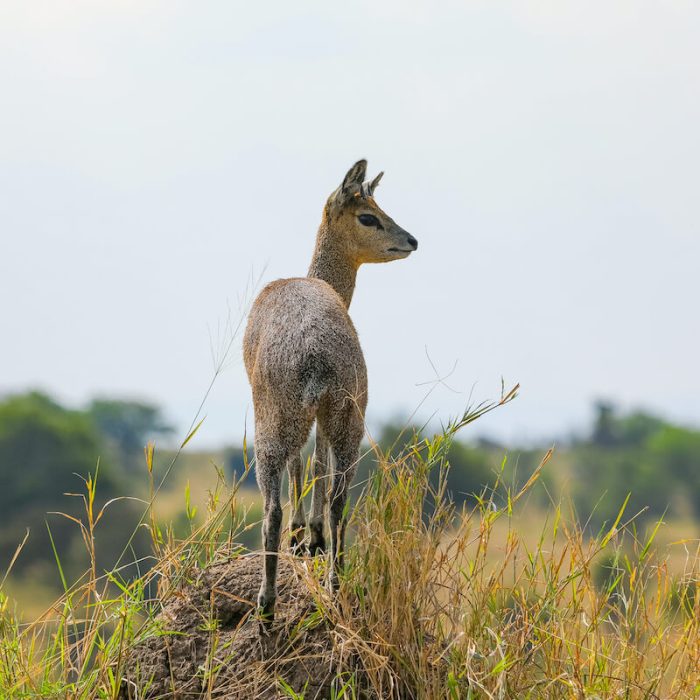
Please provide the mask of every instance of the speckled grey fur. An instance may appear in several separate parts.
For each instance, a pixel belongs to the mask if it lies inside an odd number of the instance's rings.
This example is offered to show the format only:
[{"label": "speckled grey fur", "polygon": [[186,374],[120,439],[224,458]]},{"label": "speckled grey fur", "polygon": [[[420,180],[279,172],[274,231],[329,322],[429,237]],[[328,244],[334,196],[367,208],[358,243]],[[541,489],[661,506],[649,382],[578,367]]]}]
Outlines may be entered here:
[{"label": "speckled grey fur", "polygon": [[[280,487],[282,469],[287,465],[290,473],[291,527],[293,543],[298,544],[303,537],[305,518],[300,496],[302,487],[300,451],[307,439],[314,420],[317,424],[312,505],[310,522],[312,554],[324,550],[323,524],[328,495],[328,466],[333,462],[329,516],[331,537],[331,583],[336,586],[342,562],[345,528],[344,510],[349,486],[355,474],[367,402],[367,372],[359,340],[347,310],[352,298],[357,270],[362,263],[390,261],[406,257],[417,248],[417,241],[379,208],[372,196],[382,174],[364,185],[367,162],[361,159],[348,172],[339,188],[328,197],[307,278],[278,279],[263,289],[253,304],[243,342],[245,365],[252,388],[255,417],[256,472],[264,503],[263,541],[266,554],[258,603],[265,618],[273,618],[276,593],[276,574],[282,518]],[[358,218],[363,214],[375,216],[378,225],[363,225]]]}]

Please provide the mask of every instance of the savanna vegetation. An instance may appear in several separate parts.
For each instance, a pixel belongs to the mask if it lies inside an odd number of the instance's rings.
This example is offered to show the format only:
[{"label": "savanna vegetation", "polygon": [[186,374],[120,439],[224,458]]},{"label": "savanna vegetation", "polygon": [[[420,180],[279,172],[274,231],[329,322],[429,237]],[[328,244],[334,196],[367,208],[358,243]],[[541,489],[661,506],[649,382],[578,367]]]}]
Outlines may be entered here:
[{"label": "savanna vegetation", "polygon": [[[296,559],[284,553],[314,602],[289,635],[289,644],[274,652],[274,675],[267,666],[266,696],[255,683],[263,667],[252,667],[246,683],[227,677],[224,670],[235,663],[215,614],[197,623],[209,649],[197,670],[197,697],[313,697],[309,688],[285,675],[284,654],[294,654],[294,636],[321,627],[328,639],[314,665],[333,669],[326,696],[384,698],[686,698],[700,695],[700,616],[698,538],[700,515],[700,432],[643,412],[621,413],[607,403],[598,404],[588,433],[554,447],[506,447],[478,437],[478,416],[513,399],[512,392],[495,404],[474,408],[439,431],[399,423],[383,426],[376,444],[367,445],[354,489],[347,568],[337,598],[326,592],[324,561]],[[176,634],[164,628],[160,612],[213,563],[236,560],[259,547],[260,500],[254,482],[254,456],[246,444],[205,453],[196,451],[196,428],[175,451],[153,446],[172,432],[156,406],[101,398],[80,410],[66,408],[42,393],[11,396],[0,403],[0,499],[3,509],[0,546],[5,572],[0,593],[0,685],[3,697],[144,697],[149,684],[126,690],[131,651],[152,639]]]}]

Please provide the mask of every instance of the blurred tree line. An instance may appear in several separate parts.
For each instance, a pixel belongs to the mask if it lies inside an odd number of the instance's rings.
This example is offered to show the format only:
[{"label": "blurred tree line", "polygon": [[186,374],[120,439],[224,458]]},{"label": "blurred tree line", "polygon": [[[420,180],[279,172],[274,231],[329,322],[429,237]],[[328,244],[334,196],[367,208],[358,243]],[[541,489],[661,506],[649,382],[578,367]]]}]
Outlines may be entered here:
[{"label": "blurred tree line", "polygon": [[[83,572],[88,560],[78,524],[60,514],[85,519],[84,495],[87,475],[97,475],[96,513],[111,498],[136,495],[128,477],[143,460],[143,447],[147,440],[171,431],[156,407],[138,402],[98,399],[82,410],[68,409],[43,393],[33,392],[7,397],[0,402],[0,511],[3,515],[0,531],[0,570],[5,570],[28,529],[29,535],[13,571],[33,574],[57,582],[51,537],[67,574],[73,576]],[[142,505],[130,500],[122,500],[109,505],[96,532],[98,568],[111,567],[119,556],[143,511]],[[147,540],[139,533],[132,544],[131,560],[149,552]]]},{"label": "blurred tree line", "polygon": [[628,516],[647,508],[642,519],[657,519],[666,513],[673,517],[700,518],[700,431],[676,425],[642,411],[621,413],[609,402],[598,402],[595,407],[595,419],[589,436],[572,444],[569,449],[572,459],[574,479],[571,490],[580,518],[586,518],[592,513],[592,525],[598,525],[615,517],[627,494],[631,494],[627,510]]},{"label": "blurred tree line", "polygon": [[[0,399],[0,507],[4,516],[0,528],[0,572],[5,570],[28,527],[31,531],[14,571],[57,581],[48,527],[68,577],[84,571],[87,559],[78,525],[57,513],[84,518],[84,479],[99,468],[96,509],[112,498],[144,495],[143,446],[150,440],[168,435],[172,430],[157,407],[147,403],[100,398],[81,409],[69,409],[45,394],[34,392]],[[666,512],[672,517],[700,519],[700,432],[641,411],[623,413],[603,401],[595,406],[595,417],[587,435],[560,446],[544,472],[534,496],[544,506],[566,494],[574,505],[580,521],[595,529],[614,518],[629,492],[628,516],[646,508],[643,518],[658,518]],[[515,489],[527,480],[545,453],[545,447],[520,449],[481,439],[471,443],[455,439],[449,451],[449,493],[458,505],[470,505],[494,483],[497,474]],[[110,505],[97,531],[98,568],[110,568],[122,551],[144,510],[143,502],[121,500]],[[417,428],[396,423],[383,426],[377,444],[386,453],[398,454]],[[127,558],[133,559],[150,553],[147,533],[142,529],[133,542]],[[243,448],[235,447],[227,450],[227,469],[240,475],[244,470]],[[369,450],[358,468],[356,495],[374,466],[374,454]],[[247,484],[254,488],[254,472],[247,476]]]}]

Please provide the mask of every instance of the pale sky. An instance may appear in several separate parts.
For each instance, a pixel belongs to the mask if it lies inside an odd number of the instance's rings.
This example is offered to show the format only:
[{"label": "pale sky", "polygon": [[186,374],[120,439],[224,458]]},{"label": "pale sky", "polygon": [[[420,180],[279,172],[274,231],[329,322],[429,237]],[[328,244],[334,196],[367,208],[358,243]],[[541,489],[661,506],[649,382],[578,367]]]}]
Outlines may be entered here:
[{"label": "pale sky", "polygon": [[[370,174],[386,171],[376,200],[397,222],[418,238],[421,247],[408,260],[361,268],[351,312],[365,352],[370,380],[369,426],[414,409],[434,375],[428,356],[442,374],[458,367],[419,412],[446,420],[474,400],[498,396],[501,381],[523,385],[518,401],[485,419],[474,431],[512,440],[531,440],[585,426],[594,397],[610,397],[625,407],[641,405],[681,421],[700,425],[699,322],[700,9],[695,2],[457,2],[377,1],[346,3],[3,0],[0,4],[0,393],[40,388],[75,406],[96,394],[146,398],[157,402],[182,429],[191,420],[214,371],[210,339],[221,348],[252,276],[267,280],[306,273],[324,200],[357,158],[368,158]],[[238,441],[253,410],[237,337],[207,403],[198,445]]]}]

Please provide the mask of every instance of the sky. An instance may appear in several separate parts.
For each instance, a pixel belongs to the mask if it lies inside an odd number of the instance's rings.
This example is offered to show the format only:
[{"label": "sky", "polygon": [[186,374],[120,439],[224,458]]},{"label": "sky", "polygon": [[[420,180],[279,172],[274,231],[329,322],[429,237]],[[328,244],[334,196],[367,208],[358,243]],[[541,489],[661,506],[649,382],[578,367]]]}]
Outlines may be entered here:
[{"label": "sky", "polygon": [[185,432],[219,367],[201,414],[207,416],[197,437],[200,446],[234,442],[253,427],[251,398],[239,350],[246,309],[254,293],[272,279],[305,274],[325,199],[357,158],[368,158],[370,175],[386,171],[376,201],[420,242],[418,251],[405,261],[361,267],[351,308],[370,372],[369,429],[418,409],[419,418],[446,421],[472,403],[499,397],[502,385],[521,384],[518,400],[483,419],[472,431],[524,443],[585,429],[595,399],[611,398],[624,408],[643,407],[684,423],[700,426],[698,165],[700,161],[700,5],[693,2],[417,2],[230,2],[3,0],[0,14],[0,394],[39,388],[76,407],[96,395],[153,400]]}]

